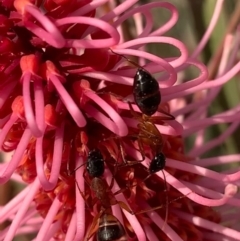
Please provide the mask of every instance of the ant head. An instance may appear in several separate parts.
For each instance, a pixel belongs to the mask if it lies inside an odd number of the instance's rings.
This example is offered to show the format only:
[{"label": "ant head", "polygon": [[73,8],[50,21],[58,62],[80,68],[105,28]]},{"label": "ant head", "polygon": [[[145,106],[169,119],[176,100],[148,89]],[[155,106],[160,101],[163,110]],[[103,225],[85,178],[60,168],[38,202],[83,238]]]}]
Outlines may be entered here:
[{"label": "ant head", "polygon": [[166,161],[166,159],[165,155],[161,152],[159,153],[157,153],[155,157],[154,157],[150,163],[149,170],[150,173],[155,173],[159,171],[164,169]]},{"label": "ant head", "polygon": [[152,77],[148,71],[141,67],[140,66],[136,72],[136,76],[139,76],[137,77],[142,79],[143,78],[152,78]]},{"label": "ant head", "polygon": [[159,88],[157,80],[151,75],[148,71],[141,67],[142,68],[138,68],[134,77],[134,79],[135,83],[140,82],[138,83],[142,85],[145,84],[154,83],[154,90],[155,88],[157,89]]},{"label": "ant head", "polygon": [[101,152],[97,149],[94,149],[90,151],[88,155],[86,168],[88,172],[88,174],[92,177],[99,177],[103,175],[104,171],[104,160]]}]

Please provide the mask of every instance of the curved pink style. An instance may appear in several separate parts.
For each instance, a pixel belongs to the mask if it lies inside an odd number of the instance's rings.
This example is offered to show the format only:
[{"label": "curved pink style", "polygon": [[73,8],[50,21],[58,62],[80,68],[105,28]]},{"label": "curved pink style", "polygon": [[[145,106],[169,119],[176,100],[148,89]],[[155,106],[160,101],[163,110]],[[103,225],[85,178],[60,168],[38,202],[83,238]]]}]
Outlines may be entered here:
[{"label": "curved pink style", "polygon": [[118,33],[115,28],[112,27],[112,26],[105,22],[100,20],[86,17],[68,17],[66,18],[57,20],[56,22],[57,26],[62,26],[62,25],[74,23],[75,24],[77,23],[90,25],[100,28],[111,36],[112,37],[107,39],[93,40],[82,40],[84,39],[79,40],[67,39],[66,42],[66,47],[80,48],[84,47],[85,48],[104,48],[117,44],[120,38],[119,34]]},{"label": "curved pink style", "polygon": [[79,127],[82,127],[86,125],[86,121],[81,111],[64,87],[63,87],[61,82],[57,75],[51,74],[49,77],[51,82],[54,86],[58,92],[65,106],[68,110],[69,112],[72,116],[76,123]]},{"label": "curved pink style", "polygon": [[26,128],[18,145],[18,146],[15,151],[11,160],[3,166],[0,169],[0,183],[3,184],[7,182],[11,177],[11,176],[14,172],[19,164],[24,153],[26,149],[28,144],[31,137],[31,131],[27,128]]},{"label": "curved pink style", "polygon": [[[44,110],[43,112],[44,107],[44,103],[42,90],[42,86],[40,82],[38,82],[42,80],[36,80],[34,81],[35,99],[36,99],[35,103],[36,115],[36,119],[33,112],[30,90],[31,73],[30,72],[26,73],[22,76],[23,90],[23,97],[25,113],[25,117],[29,127],[35,137],[40,137],[43,135],[43,131],[44,115],[43,116]],[[39,125],[37,124],[40,123]]]},{"label": "curved pink style", "polygon": [[32,22],[25,20],[24,23],[27,29],[31,31],[39,37],[42,38],[42,36],[44,36],[44,40],[54,47],[59,48],[65,47],[66,41],[56,26],[45,16],[39,11],[39,9],[31,5],[26,5],[25,10],[37,19],[42,25],[46,30],[45,30],[41,28],[37,25]]},{"label": "curved pink style", "polygon": [[64,128],[64,124],[63,124],[58,128],[56,129],[55,136],[54,146],[52,162],[51,171],[49,179],[47,178],[45,173],[46,171],[44,166],[43,157],[44,157],[42,147],[43,141],[43,137],[38,138],[36,142],[36,149],[35,154],[36,164],[37,174],[40,182],[44,190],[49,191],[55,188],[59,177],[59,173],[60,171],[62,158],[63,144]]}]

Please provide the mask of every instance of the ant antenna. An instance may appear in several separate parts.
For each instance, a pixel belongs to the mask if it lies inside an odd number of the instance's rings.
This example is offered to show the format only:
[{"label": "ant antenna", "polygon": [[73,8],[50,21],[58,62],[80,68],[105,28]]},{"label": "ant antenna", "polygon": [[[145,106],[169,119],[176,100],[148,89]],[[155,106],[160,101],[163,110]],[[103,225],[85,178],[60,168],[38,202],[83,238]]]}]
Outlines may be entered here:
[{"label": "ant antenna", "polygon": [[85,165],[86,165],[87,162],[85,162],[83,163],[79,166],[69,173],[69,176],[73,175],[73,173],[74,173],[80,168]]},{"label": "ant antenna", "polygon": [[[168,208],[169,200],[167,190],[167,185],[166,178],[165,174],[163,170],[161,170],[164,178],[164,189],[166,190],[164,190],[166,193],[166,200],[165,198],[166,204],[166,213],[164,221],[164,224],[162,228],[162,230],[167,222],[168,216]],[[156,174],[155,173],[151,173],[144,179],[143,180],[144,183],[148,178],[152,176],[152,174]],[[135,186],[137,186],[136,184]]]},{"label": "ant antenna", "polygon": [[[81,190],[81,188],[80,188],[76,179],[76,178],[75,176],[74,180],[78,190],[82,197],[85,201],[85,203],[88,209],[90,210],[90,207],[87,201],[87,197]],[[70,176],[70,175],[72,176],[74,172],[75,172],[81,167],[86,164],[86,162],[82,164],[78,167],[76,168],[75,169],[75,170],[67,174]]]},{"label": "ant antenna", "polygon": [[166,178],[165,174],[163,170],[161,170],[163,174],[164,178],[164,185],[166,193],[166,199],[165,197],[166,205],[166,210],[164,223],[162,229],[164,229],[166,222],[167,224],[168,214],[168,205],[169,201],[167,189],[167,185]]},{"label": "ant antenna", "polygon": [[115,52],[110,48],[109,48],[112,53],[121,57],[125,59],[130,63],[134,65],[136,67],[145,71],[148,71],[146,70],[141,66],[135,62],[128,58],[122,54],[119,54]]}]

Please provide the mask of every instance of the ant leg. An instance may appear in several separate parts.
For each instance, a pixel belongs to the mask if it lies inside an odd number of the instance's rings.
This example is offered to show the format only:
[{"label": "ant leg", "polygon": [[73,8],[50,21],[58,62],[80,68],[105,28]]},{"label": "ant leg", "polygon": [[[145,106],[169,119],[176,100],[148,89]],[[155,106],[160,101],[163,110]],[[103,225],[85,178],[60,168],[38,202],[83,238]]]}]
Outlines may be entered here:
[{"label": "ant leg", "polygon": [[137,164],[138,164],[145,160],[145,154],[142,141],[140,140],[138,135],[129,135],[127,136],[133,138],[137,139],[137,141],[139,149],[138,151],[141,153],[142,159],[140,160],[134,161],[130,161],[126,160],[124,154],[124,150],[122,145],[120,142],[120,150],[124,164],[124,165],[121,166],[131,166]]},{"label": "ant leg", "polygon": [[134,212],[134,216],[135,215],[141,214],[153,211],[166,207],[170,204],[176,202],[176,201],[186,197],[188,195],[192,193],[193,192],[191,192],[187,194],[176,198],[170,201],[165,205],[163,204],[159,206],[155,207],[142,210]]},{"label": "ant leg", "polygon": [[[67,174],[70,176],[74,175],[72,174],[74,173],[80,168],[88,162],[85,162],[83,163],[79,166],[69,173]],[[69,169],[68,171],[70,171]]]},{"label": "ant leg", "polygon": [[124,151],[120,138],[119,140],[120,154],[124,163],[125,164],[118,164],[118,160],[116,160],[113,166],[114,171],[113,172],[111,182],[109,186],[110,191],[111,190],[114,184],[114,178],[118,170],[119,166],[121,167],[125,166],[125,165],[127,162],[125,158]]},{"label": "ant leg", "polygon": [[[166,190],[164,190],[166,193],[166,200],[165,198],[166,202],[166,212],[165,217],[164,224],[162,228],[164,228],[165,224],[166,222],[167,224],[168,214],[168,208],[169,200],[167,190],[167,185],[166,178],[165,174],[163,170],[161,170],[164,178],[164,189]],[[156,173],[150,173],[147,177],[143,179],[143,183],[144,182],[150,177],[154,174]],[[136,186],[138,185],[133,185]]]},{"label": "ant leg", "polygon": [[112,177],[111,182],[109,186],[109,190],[111,190],[113,188],[114,184],[114,179],[112,174]]},{"label": "ant leg", "polygon": [[[87,201],[88,196],[83,193],[80,188],[76,180],[75,181],[75,182],[80,193],[85,202],[86,205],[89,210],[90,208],[90,207],[88,203],[88,199]],[[86,179],[86,170],[84,170],[83,176],[85,181],[87,184],[87,185],[91,186],[90,185]]]},{"label": "ant leg", "polygon": [[175,117],[168,112],[164,111],[162,108],[159,108],[158,112],[159,112],[165,115],[166,116],[153,116],[149,117],[149,120],[155,123],[155,122],[159,121],[170,120],[175,120]]},{"label": "ant leg", "polygon": [[139,163],[145,160],[145,154],[142,141],[140,141],[142,140],[138,138],[137,140],[139,149],[140,154],[141,152],[142,160],[137,161],[134,163]]},{"label": "ant leg", "polygon": [[84,200],[87,205],[87,199],[86,195],[82,192],[76,180],[75,181],[75,182],[79,192]]},{"label": "ant leg", "polygon": [[133,138],[137,140],[138,145],[139,149],[138,149],[134,147],[137,151],[139,151],[142,157],[142,159],[141,160],[133,161],[128,161],[124,159],[126,158],[122,158],[125,160],[125,165],[123,166],[129,166],[141,163],[142,162],[145,160],[145,154],[142,141],[141,142],[141,138],[139,138],[139,135],[128,135],[129,138]]},{"label": "ant leg", "polygon": [[[114,197],[115,196],[126,191],[126,190],[130,190],[128,189],[138,186],[138,184],[133,184],[135,185],[126,185],[126,187],[122,188],[119,190],[113,193]],[[149,174],[146,178],[141,181],[144,182],[153,174],[155,173],[150,173],[152,174]]]},{"label": "ant leg", "polygon": [[[126,164],[127,166],[129,162],[130,163],[127,159],[126,161],[124,150],[123,145],[121,141],[121,137],[117,136],[114,136],[106,138],[102,141],[112,140],[110,139],[115,139],[119,141],[118,148],[118,155],[114,155],[118,157],[116,159],[112,154],[111,156],[116,160],[113,165],[114,167],[114,173],[116,173],[118,169],[117,168],[126,166]],[[123,163],[124,164],[119,164],[117,160],[118,160],[119,154],[120,153]],[[111,155],[111,153],[106,145],[105,146],[109,152]]]},{"label": "ant leg", "polygon": [[121,142],[121,137],[117,136],[114,136],[106,138],[102,141],[108,141],[106,140],[114,139],[119,140],[119,149],[123,163],[124,164],[118,164],[117,160],[114,164],[115,171],[116,173],[116,167],[115,169],[116,165],[118,168],[121,167],[129,166],[137,164],[145,160],[145,154],[142,141],[141,140],[139,137],[139,135],[128,135],[129,138],[133,138],[137,140],[139,149],[141,150],[137,150],[141,153],[142,159],[137,161],[132,161],[126,160],[124,151],[123,144]]},{"label": "ant leg", "polygon": [[120,201],[116,202],[118,203],[120,207],[128,212],[133,215],[135,215],[134,211],[131,210],[124,202]]},{"label": "ant leg", "polygon": [[137,161],[130,161],[125,158],[125,155],[123,146],[120,140],[119,147],[120,151],[123,162],[123,164],[119,164],[118,167],[132,166],[133,165],[138,164],[145,160],[145,155],[143,145],[141,141],[138,137],[140,136],[137,135],[129,135],[127,136],[133,138],[137,139],[138,145],[140,150],[138,151],[141,153],[142,159]]},{"label": "ant leg", "polygon": [[180,199],[184,198],[188,195],[190,194],[189,192],[189,194],[182,196],[179,197],[174,199],[167,203],[167,205],[162,205],[155,207],[142,210],[138,211],[132,211],[124,202],[120,201],[118,201],[119,206],[128,212],[133,215],[137,215],[153,211],[166,207],[170,204],[175,202]]},{"label": "ant leg", "polygon": [[164,183],[166,194],[166,200],[165,198],[166,202],[166,210],[164,224],[162,228],[162,230],[167,222],[168,218],[168,206],[169,200],[167,190],[167,186],[166,177],[164,172],[162,169],[162,173],[164,177]]},{"label": "ant leg", "polygon": [[[149,212],[163,208],[165,208],[167,209],[165,217],[165,221],[164,226],[166,222],[167,224],[168,212],[168,206],[172,203],[176,202],[176,201],[186,197],[188,195],[192,193],[193,192],[191,192],[186,195],[181,196],[174,199],[170,201],[168,199],[168,195],[166,199],[166,204],[158,205],[160,206],[153,207],[146,209],[138,211],[132,211],[124,202],[120,201],[118,201],[118,203],[120,206],[120,207],[124,209],[133,215],[136,215],[145,213]],[[125,191],[126,190],[130,188],[131,187],[126,187],[126,188],[118,190],[118,191],[114,193],[114,196]],[[151,176],[151,174],[144,179],[145,180]],[[167,185],[165,181],[165,188],[167,188]],[[163,174],[164,176],[165,178],[165,174]],[[132,185],[135,186],[137,185]]]},{"label": "ant leg", "polygon": [[[87,196],[82,192],[79,186],[77,181],[76,180],[75,178],[75,182],[78,190],[85,202],[88,208],[89,208],[87,200]],[[74,173],[81,167],[87,163],[84,163],[72,171],[70,173],[69,167],[67,171],[68,176],[72,176],[73,174]],[[87,182],[85,176],[85,172],[87,171],[84,171],[83,176],[86,182]]]},{"label": "ant leg", "polygon": [[159,108],[159,112],[164,114],[168,117],[165,118],[169,117],[168,118],[167,120],[175,120],[175,117],[169,113],[165,111],[161,108]]},{"label": "ant leg", "polygon": [[[111,181],[109,186],[109,190],[111,190],[112,189],[114,185],[114,180],[115,182],[114,177],[117,171],[116,169],[115,163],[114,165],[114,173],[112,175]],[[116,163],[118,161],[114,162]]]},{"label": "ant leg", "polygon": [[112,92],[104,91],[96,91],[96,94],[101,95],[109,95],[112,96],[110,95],[114,96],[117,100],[122,100],[123,98],[123,97]]},{"label": "ant leg", "polygon": [[117,136],[113,136],[115,137],[111,137],[107,139],[115,139],[119,141],[119,142],[120,143],[116,144],[118,149],[119,149],[118,151],[117,158],[115,158],[116,160],[114,164],[114,172],[115,174],[117,170],[116,169],[117,165],[118,167],[123,165],[119,164],[118,163],[117,159],[118,160],[119,155],[121,155],[122,161],[125,163],[127,163],[127,159],[126,161],[125,156],[123,145],[121,139],[121,137]]},{"label": "ant leg", "polygon": [[137,139],[139,150],[136,148],[137,151],[139,151],[142,157],[142,159],[141,160],[133,161],[126,161],[124,166],[130,166],[138,164],[144,161],[145,159],[145,154],[142,142],[141,141],[138,137],[139,136],[130,135],[127,137],[132,137]]},{"label": "ant leg", "polygon": [[133,108],[131,103],[129,102],[128,101],[129,109],[133,117],[138,120],[141,121],[141,117],[136,113],[138,112],[135,112]]},{"label": "ant leg", "polygon": [[123,163],[126,164],[128,161],[125,159],[125,155],[123,146],[120,140],[119,143],[120,151]]},{"label": "ant leg", "polygon": [[[164,205],[159,206],[152,208],[147,209],[134,212],[133,210],[129,208],[129,206],[125,203],[121,201],[117,201],[117,202],[120,206],[120,207],[128,212],[133,215],[136,215],[152,211],[163,208],[166,206],[167,208],[169,204],[178,200],[186,196],[182,196],[172,200]],[[114,196],[119,195],[117,194],[122,193],[130,188],[130,186],[129,187],[126,187],[117,191],[113,193]],[[147,176],[148,177],[143,180],[145,180],[151,176],[151,174]],[[132,186],[131,187],[137,186],[138,185],[134,185]],[[166,220],[166,217],[165,218]]]},{"label": "ant leg", "polygon": [[84,170],[83,176],[84,180],[89,187],[91,188],[91,185],[88,181],[86,177],[86,170]]},{"label": "ant leg", "polygon": [[140,152],[142,158],[141,160],[133,161],[129,161],[125,159],[123,147],[120,144],[120,149],[122,157],[124,164],[120,165],[123,167],[126,166],[130,166],[141,163],[142,162],[145,160],[145,154],[142,141],[141,140],[139,137],[139,135],[128,135],[129,138],[133,138],[136,139],[138,144],[139,150],[138,149],[134,147],[136,150]]},{"label": "ant leg", "polygon": [[136,67],[141,69],[145,69],[144,68],[135,62],[125,56],[121,54],[119,54],[115,52],[110,48],[109,48],[112,53],[121,57],[125,59],[130,63],[134,65]]},{"label": "ant leg", "polygon": [[87,239],[86,240],[88,241],[96,232],[98,228],[99,224],[98,225],[99,219],[101,216],[103,212],[102,209],[94,218],[90,227],[88,231],[86,237],[87,235]]}]

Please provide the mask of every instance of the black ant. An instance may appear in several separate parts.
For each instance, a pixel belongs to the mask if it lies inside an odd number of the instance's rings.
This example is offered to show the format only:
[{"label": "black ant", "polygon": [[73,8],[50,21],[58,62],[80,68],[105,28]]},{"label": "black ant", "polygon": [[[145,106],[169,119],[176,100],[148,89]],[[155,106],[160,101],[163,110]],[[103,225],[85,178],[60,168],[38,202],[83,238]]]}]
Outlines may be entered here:
[{"label": "black ant", "polygon": [[171,120],[175,119],[172,115],[162,110],[159,111],[167,116],[152,116],[159,109],[159,105],[161,101],[161,96],[158,82],[151,74],[142,67],[129,59],[123,55],[115,53],[111,48],[111,52],[124,58],[131,63],[138,67],[138,69],[134,77],[133,90],[133,94],[136,105],[138,106],[142,113],[142,115],[138,115],[133,109],[132,105],[128,102],[130,110],[134,118],[138,120],[139,122],[137,126],[139,131],[137,135],[133,135],[131,136],[137,138],[140,151],[142,156],[142,160],[137,161],[140,162],[145,159],[145,155],[143,145],[149,146],[154,153],[154,157],[152,161],[161,159],[163,164],[165,163],[165,158],[162,152],[163,144],[163,139],[161,134],[157,128],[154,123],[158,121]]},{"label": "black ant", "polygon": [[[96,197],[92,201],[92,206],[98,201],[100,202],[101,208],[98,214],[94,218],[85,238],[85,240],[89,240],[96,232],[97,241],[115,241],[119,240],[124,241],[128,241],[126,232],[124,228],[117,218],[111,213],[111,206],[118,204],[124,209],[133,215],[140,214],[159,209],[165,207],[163,205],[145,210],[134,212],[123,202],[116,200],[115,195],[116,195],[125,191],[125,189],[121,189],[113,194],[111,190],[114,184],[114,175],[109,186],[103,178],[104,170],[104,161],[103,157],[101,153],[97,148],[89,152],[87,160],[87,169],[88,175],[92,178],[89,184],[88,184]],[[173,202],[183,197],[179,197],[166,204],[168,205]],[[79,166],[76,170],[80,168]]]},{"label": "black ant", "polygon": [[133,94],[135,102],[143,114],[150,116],[153,115],[157,111],[161,101],[161,96],[160,92],[159,85],[156,79],[145,70],[141,68],[139,68],[136,73],[134,77],[133,88]]},{"label": "black ant", "polygon": [[[166,160],[165,156],[162,151],[164,143],[162,136],[160,132],[157,128],[154,123],[158,121],[171,120],[175,119],[172,115],[162,110],[159,110],[159,106],[161,102],[161,95],[159,85],[156,79],[146,70],[142,67],[136,63],[132,61],[123,55],[116,53],[110,48],[111,52],[124,58],[129,62],[138,67],[138,69],[134,77],[133,88],[133,96],[136,104],[142,112],[142,115],[137,114],[133,109],[131,103],[129,103],[129,108],[134,118],[138,120],[139,122],[137,126],[138,128],[138,133],[135,135],[129,135],[132,137],[137,139],[139,149],[142,156],[142,160],[134,161],[126,161],[124,155],[122,144],[120,142],[120,149],[123,160],[124,161],[123,166],[127,166],[136,164],[141,162],[145,160],[144,145],[149,146],[153,153],[153,157],[150,163],[148,170],[149,174],[143,181],[147,179],[153,174],[161,170],[164,176],[164,182],[166,191],[167,187],[165,176],[163,170],[165,168]],[[152,116],[158,110],[166,115],[164,117]],[[166,202],[168,202],[168,198],[166,198]],[[166,215],[165,221],[167,218],[167,213]]]},{"label": "black ant", "polygon": [[[101,152],[97,149],[94,149],[88,152],[87,162],[81,165],[73,171],[75,171],[85,164],[86,164],[86,170],[88,174],[91,179],[90,184],[86,179],[86,171],[83,175],[85,180],[88,184],[95,195],[95,199],[92,200],[93,206],[98,200],[101,205],[101,209],[99,213],[93,218],[92,224],[85,239],[85,240],[89,240],[96,232],[97,241],[113,241],[118,240],[127,241],[126,232],[122,225],[116,217],[111,214],[111,206],[116,204],[119,202],[114,198],[114,194],[110,191],[114,183],[114,178],[109,187],[102,178],[105,169],[104,166],[104,160]],[[77,184],[77,186],[83,198],[85,199],[83,194]]]},{"label": "black ant", "polygon": [[[93,200],[93,205],[97,201],[99,201],[101,205],[101,209],[99,213],[93,218],[92,224],[85,239],[85,240],[89,240],[92,236],[96,232],[97,241],[111,241],[118,240],[127,241],[126,233],[124,228],[117,218],[111,214],[111,206],[116,204],[119,202],[114,198],[114,194],[110,191],[113,185],[113,178],[109,187],[106,183],[102,178],[104,171],[104,162],[103,157],[101,153],[97,148],[93,150],[89,151],[87,160],[86,165],[86,169],[88,174],[92,179],[90,183],[88,184],[95,195],[95,200]],[[77,184],[77,186],[84,199],[83,194]],[[78,168],[73,171],[75,171],[79,168],[85,164],[81,164]],[[84,171],[84,177],[86,181],[85,175]]]},{"label": "black ant", "polygon": [[[138,68],[136,73],[134,77],[133,88],[133,96],[136,104],[144,115],[151,116],[157,112],[157,110],[158,110],[167,116],[169,117],[165,120],[171,120],[175,119],[173,116],[166,112],[162,110],[159,110],[159,106],[161,102],[161,95],[159,85],[157,80],[146,70],[141,66],[129,59],[123,55],[116,53],[111,49],[110,50],[113,54],[118,55],[122,57],[132,64]],[[161,120],[163,120],[162,118],[161,116]]]},{"label": "black ant", "polygon": [[[139,67],[134,77],[133,88],[133,96],[136,104],[142,112],[142,115],[138,115],[133,109],[132,105],[128,101],[129,105],[129,108],[132,114],[139,122],[137,126],[139,131],[137,135],[133,136],[133,137],[137,138],[142,158],[143,159],[137,162],[142,162],[145,158],[145,154],[143,149],[143,145],[149,146],[154,153],[154,157],[152,161],[152,167],[156,166],[155,161],[159,162],[161,160],[163,169],[165,165],[165,158],[162,152],[163,144],[163,140],[162,136],[160,132],[157,128],[154,123],[158,121],[171,120],[176,119],[172,115],[162,110],[159,111],[166,115],[164,116],[152,116],[159,108],[161,100],[161,95],[159,85],[157,80],[146,70],[143,67],[132,61],[123,55],[116,53],[111,49],[112,54],[113,53],[122,57],[137,67]],[[153,168],[157,170],[159,168]]]}]

